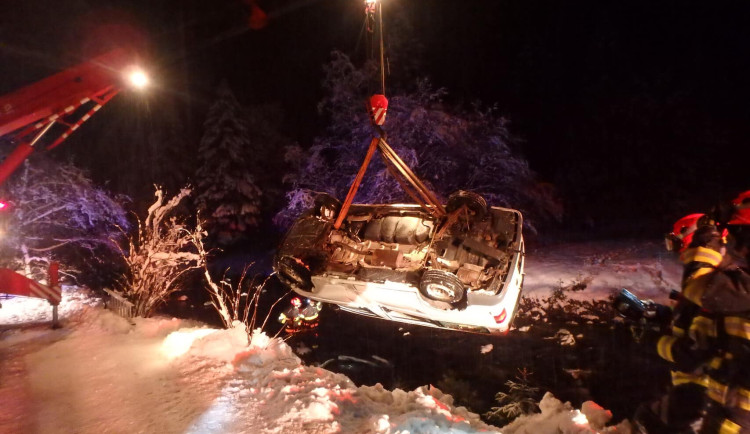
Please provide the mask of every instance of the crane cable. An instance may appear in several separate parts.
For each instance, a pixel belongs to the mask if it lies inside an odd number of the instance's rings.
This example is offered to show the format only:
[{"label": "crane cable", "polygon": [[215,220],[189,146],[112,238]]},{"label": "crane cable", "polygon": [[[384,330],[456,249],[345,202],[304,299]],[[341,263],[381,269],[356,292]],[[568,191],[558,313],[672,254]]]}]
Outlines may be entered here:
[{"label": "crane cable", "polygon": [[377,3],[378,10],[379,32],[380,58],[381,86],[382,94],[385,95],[386,93],[385,80],[385,58],[384,54],[385,50],[384,45],[384,33],[382,11],[382,1]]},{"label": "crane cable", "polygon": [[[446,215],[446,211],[435,195],[419,178],[386,142],[386,134],[381,126],[382,122],[377,122],[373,107],[368,107],[369,118],[379,135],[372,139],[362,164],[352,183],[334,224],[334,228],[339,229],[347,214],[376,149],[380,151],[381,156],[388,171],[394,177],[405,192],[416,202],[431,215],[439,219]],[[370,35],[370,49],[368,53],[372,59],[374,44],[372,40],[375,32],[376,14],[379,40],[379,53],[381,96],[385,101],[385,52],[383,32],[382,3],[377,0],[365,0],[366,8],[365,29]],[[382,109],[383,122],[386,109]],[[384,104],[387,106],[387,99]]]}]

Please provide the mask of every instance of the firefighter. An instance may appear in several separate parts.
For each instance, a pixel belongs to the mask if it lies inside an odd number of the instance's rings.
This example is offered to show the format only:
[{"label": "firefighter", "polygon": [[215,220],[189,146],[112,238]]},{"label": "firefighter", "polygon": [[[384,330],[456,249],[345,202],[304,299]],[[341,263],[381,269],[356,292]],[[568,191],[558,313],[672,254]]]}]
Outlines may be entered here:
[{"label": "firefighter", "polygon": [[291,301],[291,306],[279,316],[279,322],[285,326],[288,332],[292,333],[307,329],[311,329],[317,327],[318,323],[319,313],[322,308],[322,303],[310,299],[306,299],[304,308],[302,300],[298,297],[294,297]]},{"label": "firefighter", "polygon": [[308,326],[312,326],[317,325],[317,321],[319,317],[319,313],[322,308],[322,303],[313,300],[307,299],[307,306],[301,310],[300,315],[301,320]]},{"label": "firefighter", "polygon": [[[647,432],[692,432],[692,426],[700,419],[705,395],[705,376],[702,363],[706,361],[706,356],[695,357],[689,352],[691,357],[686,360],[678,350],[679,357],[675,358],[674,348],[692,348],[694,344],[690,331],[691,324],[700,315],[701,307],[683,296],[679,296],[673,310],[670,334],[655,335],[650,339],[645,339],[647,346],[656,351],[661,358],[671,363],[671,385],[667,393],[659,399],[646,405],[640,406],[635,415],[635,421],[640,430]],[[688,282],[695,278],[713,271],[722,259],[721,251],[723,250],[721,236],[715,224],[705,214],[691,214],[678,220],[673,226],[673,230],[665,238],[668,250],[680,253],[680,260],[684,265],[681,287],[684,290]]]},{"label": "firefighter", "polygon": [[685,295],[700,304],[704,310],[711,312],[713,321],[701,326],[694,321],[696,336],[707,336],[706,341],[712,344],[714,358],[707,376],[707,402],[700,434],[711,434],[750,433],[750,267],[747,263],[750,259],[750,190],[733,200],[733,213],[726,224],[729,233],[726,256],[716,271],[697,278],[690,282],[685,290]]},{"label": "firefighter", "polygon": [[288,328],[298,328],[301,323],[301,310],[300,310],[302,303],[300,297],[293,297],[291,300],[290,307],[280,314],[278,321],[282,324]]}]

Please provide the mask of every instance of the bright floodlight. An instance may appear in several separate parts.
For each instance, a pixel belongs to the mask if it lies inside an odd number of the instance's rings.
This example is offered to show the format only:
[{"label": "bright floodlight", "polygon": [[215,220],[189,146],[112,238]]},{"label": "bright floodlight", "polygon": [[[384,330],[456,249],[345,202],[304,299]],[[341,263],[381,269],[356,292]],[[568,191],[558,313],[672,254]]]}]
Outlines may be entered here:
[{"label": "bright floodlight", "polygon": [[136,69],[129,73],[128,79],[129,79],[131,85],[139,89],[146,87],[149,83],[148,77],[142,70]]}]

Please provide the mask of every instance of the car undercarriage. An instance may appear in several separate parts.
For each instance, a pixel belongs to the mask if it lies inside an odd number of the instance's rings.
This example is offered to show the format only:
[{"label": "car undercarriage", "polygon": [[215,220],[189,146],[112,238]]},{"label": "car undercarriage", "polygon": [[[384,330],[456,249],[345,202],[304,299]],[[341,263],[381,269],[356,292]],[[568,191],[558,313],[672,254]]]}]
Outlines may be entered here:
[{"label": "car undercarriage", "polygon": [[[522,217],[518,211],[499,207],[487,207],[480,195],[461,191],[458,196],[449,197],[446,217],[435,217],[416,204],[352,205],[340,228],[335,230],[331,217],[337,213],[337,200],[330,198],[316,201],[316,206],[295,222],[281,245],[275,261],[275,267],[281,280],[300,294],[362,313],[362,308],[381,317],[395,318],[393,312],[401,312],[413,319],[431,320],[437,310],[445,313],[471,311],[472,305],[496,308],[497,302],[502,301],[505,316],[514,314],[520,289],[523,267]],[[400,293],[410,292],[412,296],[398,302]],[[516,297],[508,303],[505,296]]]}]

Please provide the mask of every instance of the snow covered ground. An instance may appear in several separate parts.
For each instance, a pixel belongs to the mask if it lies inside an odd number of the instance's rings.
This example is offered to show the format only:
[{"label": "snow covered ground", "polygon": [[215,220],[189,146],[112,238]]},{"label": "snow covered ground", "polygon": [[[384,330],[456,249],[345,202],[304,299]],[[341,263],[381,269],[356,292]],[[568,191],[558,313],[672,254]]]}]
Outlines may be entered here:
[{"label": "snow covered ground", "polygon": [[670,290],[679,288],[682,268],[675,255],[668,253],[661,242],[625,241],[617,242],[595,242],[566,244],[534,248],[527,252],[525,269],[526,273],[523,290],[525,296],[538,297],[547,296],[555,287],[579,284],[586,286],[584,290],[571,292],[567,295],[573,298],[583,299],[606,298],[612,291],[627,288],[641,298],[651,299],[657,302],[667,303]]},{"label": "snow covered ground", "polygon": [[[50,308],[40,301],[19,299],[3,300],[0,319],[0,432],[80,433],[119,432],[200,433],[420,433],[455,432],[551,433],[628,432],[627,423],[605,429],[611,414],[590,401],[575,409],[547,394],[540,403],[541,413],[520,418],[506,427],[491,427],[463,407],[455,406],[452,397],[429,385],[409,391],[384,389],[381,385],[357,387],[348,377],[317,367],[305,366],[287,344],[256,331],[249,344],[243,327],[221,331],[191,321],[163,318],[137,319],[133,325],[105,310],[84,291],[66,287],[61,308],[64,328],[52,331],[44,322],[49,319]],[[526,288],[528,295],[543,296],[562,284],[585,281],[587,286],[576,293],[577,297],[606,297],[613,288],[628,287],[643,296],[662,299],[679,280],[679,264],[659,252],[659,245],[641,244],[598,244],[561,246],[528,253]]]}]

